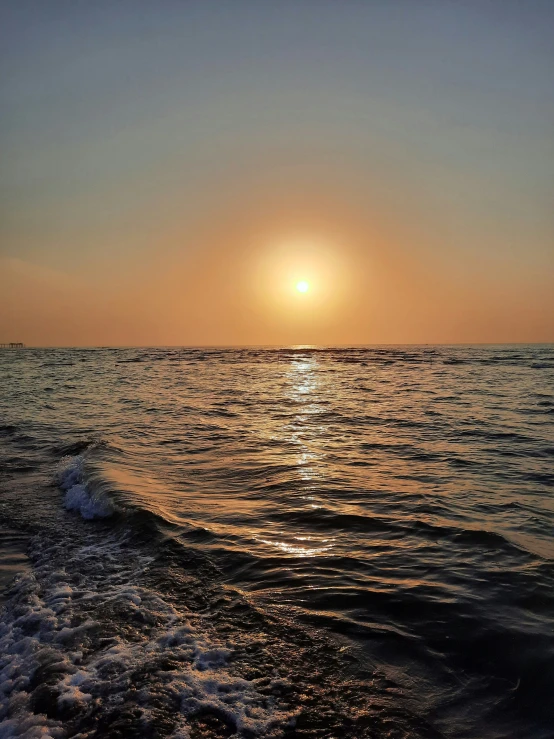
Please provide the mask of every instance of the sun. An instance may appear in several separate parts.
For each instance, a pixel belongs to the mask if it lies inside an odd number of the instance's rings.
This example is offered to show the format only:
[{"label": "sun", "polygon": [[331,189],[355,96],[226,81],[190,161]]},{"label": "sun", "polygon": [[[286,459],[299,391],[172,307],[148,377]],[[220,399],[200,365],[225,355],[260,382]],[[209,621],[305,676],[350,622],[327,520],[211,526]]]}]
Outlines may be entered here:
[{"label": "sun", "polygon": [[309,286],[310,287],[308,282],[304,280],[301,280],[296,283],[296,290],[301,293],[305,293],[309,290]]}]

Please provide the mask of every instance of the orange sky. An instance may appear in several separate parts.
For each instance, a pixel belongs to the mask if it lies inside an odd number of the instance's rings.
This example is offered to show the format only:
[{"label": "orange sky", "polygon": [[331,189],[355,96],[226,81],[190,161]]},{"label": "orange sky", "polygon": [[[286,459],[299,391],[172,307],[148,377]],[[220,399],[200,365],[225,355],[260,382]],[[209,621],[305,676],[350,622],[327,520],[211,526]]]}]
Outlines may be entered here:
[{"label": "orange sky", "polygon": [[[391,214],[387,217],[338,206],[341,198],[323,197],[308,206],[273,197],[261,204],[259,193],[215,210],[211,200],[206,212],[191,229],[170,218],[150,240],[139,260],[128,262],[127,257],[105,258],[77,273],[47,267],[15,258],[3,258],[0,276],[0,334],[8,340],[22,340],[31,345],[216,345],[426,343],[548,341],[554,339],[554,295],[551,272],[536,273],[532,265],[525,270],[504,255],[439,253],[436,246],[436,227],[419,223],[421,229],[399,225]],[[307,279],[311,289],[303,296],[294,289],[298,279]],[[192,248],[181,250],[184,241]]]},{"label": "orange sky", "polygon": [[[554,105],[553,54],[543,19],[520,8],[507,9],[502,28],[483,9],[399,2],[394,14],[383,4],[281,5],[279,14],[269,5],[238,1],[232,14],[225,5],[160,3],[160,12],[135,13],[133,4],[63,7],[63,23],[53,24],[50,12],[15,5],[4,19],[3,63],[8,72],[0,90],[0,113],[6,123],[0,141],[5,154],[0,195],[0,340],[37,345],[225,345],[532,342],[554,342],[554,219],[552,210]],[[310,281],[310,291],[300,296],[293,288],[298,278]]]}]

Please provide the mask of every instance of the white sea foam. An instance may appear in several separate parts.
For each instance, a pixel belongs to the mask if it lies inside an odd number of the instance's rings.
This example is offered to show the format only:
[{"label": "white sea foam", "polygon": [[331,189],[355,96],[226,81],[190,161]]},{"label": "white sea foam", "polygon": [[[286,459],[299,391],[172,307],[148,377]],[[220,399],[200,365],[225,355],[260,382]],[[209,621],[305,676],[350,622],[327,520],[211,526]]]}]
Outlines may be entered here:
[{"label": "white sea foam", "polygon": [[113,512],[110,506],[106,503],[97,499],[92,498],[88,493],[84,485],[80,484],[76,484],[67,490],[64,500],[65,507],[69,510],[76,510],[81,513],[82,517],[86,519],[109,517]]},{"label": "white sea foam", "polygon": [[84,460],[83,456],[80,455],[76,456],[67,456],[61,459],[57,468],[57,481],[60,488],[65,491],[69,490],[73,486],[81,482],[83,477],[83,468]]},{"label": "white sea foam", "polygon": [[[181,706],[171,739],[189,739],[190,717],[204,710],[217,714],[235,728],[236,736],[281,736],[281,728],[292,718],[277,708],[266,692],[261,693],[256,680],[247,680],[232,672],[233,643],[219,640],[206,621],[183,608],[178,609],[149,587],[137,584],[152,559],[129,547],[125,538],[115,534],[101,542],[92,538],[76,547],[68,535],[63,541],[34,540],[34,571],[20,579],[0,619],[0,739],[22,738],[61,739],[103,711],[114,711],[128,699],[130,687],[134,692],[142,726],[156,725],[160,705],[167,706],[168,715]],[[50,719],[40,703],[40,690],[49,689]]]},{"label": "white sea foam", "polygon": [[65,509],[78,511],[84,519],[104,518],[113,515],[113,509],[109,502],[97,495],[91,494],[84,480],[84,459],[81,455],[62,459],[58,467],[57,478],[60,488],[65,491],[64,503]]}]

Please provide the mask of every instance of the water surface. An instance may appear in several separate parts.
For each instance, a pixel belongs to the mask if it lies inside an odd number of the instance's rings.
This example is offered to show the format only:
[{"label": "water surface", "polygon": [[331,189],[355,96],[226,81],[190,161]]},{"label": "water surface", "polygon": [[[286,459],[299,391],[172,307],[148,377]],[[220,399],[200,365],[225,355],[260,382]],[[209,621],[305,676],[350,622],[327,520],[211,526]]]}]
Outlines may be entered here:
[{"label": "water surface", "polygon": [[0,355],[1,514],[12,532],[30,537],[31,571],[20,576],[3,612],[4,726],[25,736],[135,736],[207,737],[214,736],[547,738],[554,734],[551,688],[554,683],[554,501],[554,348],[550,346],[498,346],[490,347],[379,347],[364,349],[129,349],[4,351]]}]

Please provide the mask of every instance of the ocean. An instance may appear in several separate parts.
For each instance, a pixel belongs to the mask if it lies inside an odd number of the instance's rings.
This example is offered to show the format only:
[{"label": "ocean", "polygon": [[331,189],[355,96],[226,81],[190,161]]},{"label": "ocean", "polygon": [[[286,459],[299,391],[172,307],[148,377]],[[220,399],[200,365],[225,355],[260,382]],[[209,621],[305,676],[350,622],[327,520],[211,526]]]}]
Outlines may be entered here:
[{"label": "ocean", "polygon": [[554,349],[552,345],[414,346],[354,348],[236,348],[29,349],[0,351],[0,584],[0,737],[205,739],[219,737],[551,739],[554,735]]}]

